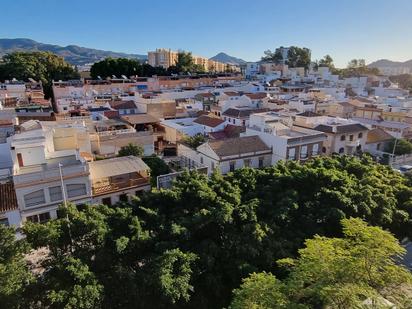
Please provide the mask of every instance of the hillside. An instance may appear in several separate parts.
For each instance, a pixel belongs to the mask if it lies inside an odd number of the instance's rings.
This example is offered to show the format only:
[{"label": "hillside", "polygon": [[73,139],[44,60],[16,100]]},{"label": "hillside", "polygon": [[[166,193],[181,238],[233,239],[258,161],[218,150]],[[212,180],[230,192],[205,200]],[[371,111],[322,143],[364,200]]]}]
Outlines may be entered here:
[{"label": "hillside", "polygon": [[381,59],[379,60],[378,60],[369,64],[368,66],[371,67],[412,67],[412,60],[404,61],[406,62],[393,61],[385,59]]},{"label": "hillside", "polygon": [[58,45],[46,44],[34,41],[35,40],[20,38],[15,39],[0,39],[0,56],[16,51],[48,51],[63,57],[65,60],[74,65],[81,65],[96,62],[108,57],[119,58],[117,57],[134,58],[146,60],[147,56],[145,55],[121,53],[117,52],[94,49],[82,47],[74,45],[70,45],[63,47]]},{"label": "hillside", "polygon": [[225,53],[221,52],[214,56],[215,57],[209,58],[212,60],[235,65],[245,64],[246,62],[245,60],[228,55]]}]

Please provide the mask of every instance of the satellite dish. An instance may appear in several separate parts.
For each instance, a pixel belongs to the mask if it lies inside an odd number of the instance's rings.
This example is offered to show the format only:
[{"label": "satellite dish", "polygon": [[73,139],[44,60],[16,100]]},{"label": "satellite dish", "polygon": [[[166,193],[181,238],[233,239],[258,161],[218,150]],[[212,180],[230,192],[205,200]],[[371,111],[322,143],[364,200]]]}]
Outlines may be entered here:
[{"label": "satellite dish", "polygon": [[114,79],[116,79],[118,78],[114,75],[112,75],[113,80]]},{"label": "satellite dish", "polygon": [[126,80],[128,79],[125,75],[121,75],[122,78]]},{"label": "satellite dish", "polygon": [[99,80],[102,80],[101,76],[97,76],[98,81]]}]

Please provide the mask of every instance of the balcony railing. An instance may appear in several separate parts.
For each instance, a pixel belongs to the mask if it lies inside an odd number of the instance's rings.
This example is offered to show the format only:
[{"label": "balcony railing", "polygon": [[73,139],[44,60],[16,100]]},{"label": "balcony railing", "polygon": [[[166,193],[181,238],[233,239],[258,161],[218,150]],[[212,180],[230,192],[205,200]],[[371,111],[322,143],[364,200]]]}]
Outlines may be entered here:
[{"label": "balcony railing", "polygon": [[92,188],[93,192],[93,195],[99,195],[117,191],[124,189],[126,189],[136,187],[147,185],[151,184],[150,183],[149,177],[141,177],[143,178],[128,179],[130,180],[119,182],[113,182],[107,183],[103,185],[94,186],[94,184]]}]

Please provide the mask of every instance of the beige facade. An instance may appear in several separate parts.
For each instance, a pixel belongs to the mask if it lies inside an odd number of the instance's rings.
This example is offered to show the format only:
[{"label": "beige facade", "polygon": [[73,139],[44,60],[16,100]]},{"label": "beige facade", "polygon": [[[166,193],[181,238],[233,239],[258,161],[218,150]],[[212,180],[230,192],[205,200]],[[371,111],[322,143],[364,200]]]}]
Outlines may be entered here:
[{"label": "beige facade", "polygon": [[[148,52],[148,63],[153,67],[160,66],[166,69],[171,66],[175,64],[178,59],[178,51],[174,51],[170,49],[165,49],[161,48],[154,51]],[[216,61],[201,56],[197,56],[193,55],[192,57],[195,64],[202,66],[205,72],[224,72],[229,71],[238,72],[239,68],[237,66]]]},{"label": "beige facade", "polygon": [[175,64],[178,58],[178,53],[177,51],[173,51],[170,49],[166,49],[160,48],[162,49],[156,49],[156,51],[148,52],[148,63],[152,66],[157,67],[155,66],[160,66],[166,69],[171,66]]}]

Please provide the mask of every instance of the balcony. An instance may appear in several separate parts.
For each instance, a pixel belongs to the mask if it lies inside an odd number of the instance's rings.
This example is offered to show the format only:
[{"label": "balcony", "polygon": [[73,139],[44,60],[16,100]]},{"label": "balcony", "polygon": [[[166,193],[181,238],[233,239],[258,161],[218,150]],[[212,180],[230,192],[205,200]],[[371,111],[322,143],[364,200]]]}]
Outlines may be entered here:
[{"label": "balcony", "polygon": [[351,140],[353,141],[348,140],[347,142],[346,140],[346,146],[351,147],[358,147],[360,144],[360,140]]},{"label": "balcony", "polygon": [[92,184],[92,188],[93,196],[102,195],[128,189],[145,186],[150,186],[150,177],[143,177],[139,175],[138,176],[134,175],[128,179],[120,180],[116,180],[112,178],[102,179]]}]

